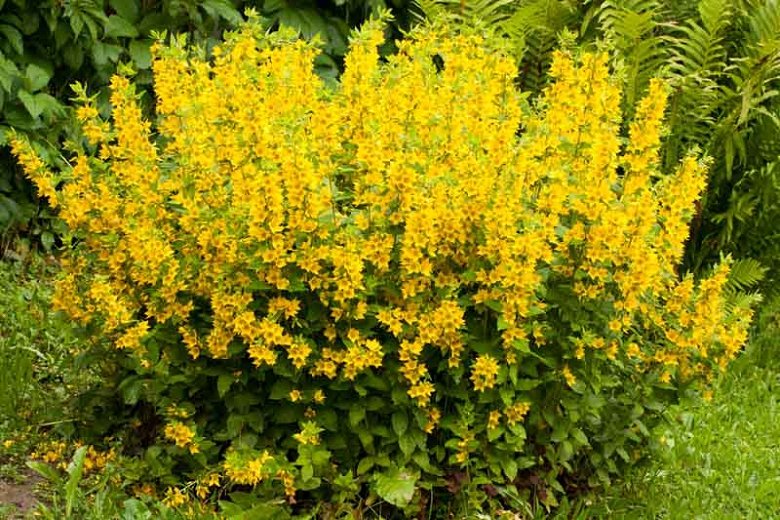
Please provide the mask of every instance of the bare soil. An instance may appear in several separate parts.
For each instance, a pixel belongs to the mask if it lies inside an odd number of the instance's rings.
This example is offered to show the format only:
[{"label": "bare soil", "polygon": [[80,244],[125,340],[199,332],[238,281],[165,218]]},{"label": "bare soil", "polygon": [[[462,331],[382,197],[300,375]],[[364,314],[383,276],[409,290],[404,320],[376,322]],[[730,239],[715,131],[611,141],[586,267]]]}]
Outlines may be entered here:
[{"label": "bare soil", "polygon": [[6,512],[7,506],[12,506],[10,518],[20,518],[33,509],[38,501],[34,492],[36,483],[40,480],[37,475],[26,475],[23,483],[17,483],[0,480],[0,512]]}]

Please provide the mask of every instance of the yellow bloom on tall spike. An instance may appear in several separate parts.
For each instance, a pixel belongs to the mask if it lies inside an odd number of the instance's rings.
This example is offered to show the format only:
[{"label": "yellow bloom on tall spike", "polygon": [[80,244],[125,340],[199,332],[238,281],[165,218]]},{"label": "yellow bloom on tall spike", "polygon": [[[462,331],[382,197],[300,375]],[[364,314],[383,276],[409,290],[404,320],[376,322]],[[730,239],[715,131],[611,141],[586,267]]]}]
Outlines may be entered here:
[{"label": "yellow bloom on tall spike", "polygon": [[[567,363],[575,358],[584,385],[589,363],[606,363],[669,380],[710,375],[726,366],[746,342],[751,310],[727,305],[728,261],[700,282],[677,276],[690,222],[706,183],[706,163],[691,155],[672,173],[658,171],[667,86],[653,79],[631,122],[622,122],[620,85],[605,53],[554,52],[550,84],[531,106],[516,88],[517,64],[480,35],[432,25],[415,29],[392,56],[380,59],[383,25],[373,21],[353,37],[341,79],[327,83],[314,70],[317,49],[290,32],[268,33],[252,21],[228,35],[210,58],[186,50],[182,36],[152,47],[157,120],[146,119],[131,79],[118,74],[111,82],[111,118],[104,118],[84,95],[76,112],[88,144],[54,172],[21,135],[12,136],[12,150],[39,191],[56,207],[75,238],[65,250],[54,299],[55,305],[132,355],[155,342],[155,355],[144,378],[184,372],[210,382],[218,363],[237,375],[227,390],[272,387],[277,380],[292,383],[291,401],[317,404],[304,413],[310,419],[346,395],[347,390],[381,392],[378,382],[404,385],[391,398],[428,433],[449,420],[453,387],[479,408],[456,454],[463,461],[474,456],[486,430],[521,423],[532,407],[514,386],[532,355],[553,359],[532,376],[546,382],[551,375],[577,389],[577,378]],[[225,477],[234,484],[253,485],[275,474],[291,496],[290,475],[279,470],[270,454],[230,452],[224,462]],[[196,449],[194,428],[171,422],[162,434],[180,446]],[[294,437],[303,445],[320,443],[317,424],[309,421]],[[559,316],[587,308],[588,330]],[[492,388],[505,402],[483,403]],[[181,346],[167,344],[164,338],[180,338]],[[327,393],[338,386],[337,400]]]}]

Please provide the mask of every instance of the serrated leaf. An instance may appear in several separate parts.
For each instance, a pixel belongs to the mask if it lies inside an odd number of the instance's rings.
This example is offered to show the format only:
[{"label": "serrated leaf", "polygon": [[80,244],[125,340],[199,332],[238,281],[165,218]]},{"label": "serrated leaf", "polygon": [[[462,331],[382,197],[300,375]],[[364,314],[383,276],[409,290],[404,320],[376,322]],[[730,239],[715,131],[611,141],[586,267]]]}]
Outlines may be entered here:
[{"label": "serrated leaf", "polygon": [[406,507],[411,501],[415,492],[418,475],[406,469],[392,468],[391,469],[375,477],[375,491],[380,497],[389,503],[398,507]]}]

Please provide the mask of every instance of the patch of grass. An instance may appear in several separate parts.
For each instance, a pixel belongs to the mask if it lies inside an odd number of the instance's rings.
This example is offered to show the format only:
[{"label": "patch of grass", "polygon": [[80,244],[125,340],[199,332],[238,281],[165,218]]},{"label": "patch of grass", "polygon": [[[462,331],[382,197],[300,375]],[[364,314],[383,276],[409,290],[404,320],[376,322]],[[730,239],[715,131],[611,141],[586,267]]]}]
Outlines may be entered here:
[{"label": "patch of grass", "polygon": [[81,377],[71,368],[72,358],[70,351],[79,343],[68,324],[50,309],[51,282],[56,269],[55,264],[35,255],[22,262],[0,261],[0,476],[11,477],[18,458],[26,452],[28,447],[38,441],[38,435],[67,419],[64,415],[64,406]]},{"label": "patch of grass", "polygon": [[776,518],[779,510],[780,481],[780,369],[776,363],[759,365],[756,360],[767,359],[768,334],[780,345],[780,334],[770,326],[756,341],[755,347],[740,358],[716,385],[712,402],[696,399],[686,401],[671,412],[672,423],[662,433],[659,448],[651,465],[637,468],[628,474],[622,485],[615,487],[590,513],[593,518],[660,519],[755,519]]}]

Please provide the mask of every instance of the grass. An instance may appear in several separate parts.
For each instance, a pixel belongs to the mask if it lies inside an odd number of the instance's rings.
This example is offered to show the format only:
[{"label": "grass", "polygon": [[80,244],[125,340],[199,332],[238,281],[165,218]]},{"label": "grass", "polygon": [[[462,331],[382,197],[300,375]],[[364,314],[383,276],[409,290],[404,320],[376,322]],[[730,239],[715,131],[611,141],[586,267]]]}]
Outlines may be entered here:
[{"label": "grass", "polygon": [[[622,482],[603,494],[592,504],[577,503],[555,518],[696,519],[761,519],[778,517],[780,488],[780,358],[773,349],[780,341],[780,300],[764,310],[750,350],[733,365],[728,374],[715,384],[713,400],[690,399],[669,411],[669,421],[658,433],[660,441],[652,454],[650,463],[633,469]],[[78,344],[67,323],[47,310],[53,267],[40,259],[23,262],[0,262],[0,483],[21,483],[31,474],[23,469],[26,455],[52,432],[53,426],[68,424],[67,402],[88,376],[73,365],[71,352]],[[90,483],[76,481],[71,471],[45,480],[48,489],[36,517],[98,519],[107,518],[178,518],[177,514],[155,502],[130,498],[125,490],[111,482],[110,474]],[[19,514],[11,506],[0,503],[0,519]]]},{"label": "grass", "polygon": [[661,433],[661,445],[650,465],[633,469],[622,484],[611,490],[601,503],[591,510],[591,517],[638,519],[759,519],[776,518],[780,511],[780,368],[774,363],[757,363],[758,360],[773,360],[773,353],[766,350],[770,339],[780,339],[777,329],[769,328],[745,355],[732,365],[730,372],[717,383],[711,403],[700,399],[690,400],[675,408],[670,415],[672,421]]},{"label": "grass", "polygon": [[[40,257],[33,257],[27,262],[0,262],[0,445],[8,450],[24,437],[49,429],[64,418],[62,405],[81,379],[72,367],[72,357],[68,352],[78,344],[69,326],[61,318],[51,311],[48,302],[51,293],[50,284],[55,268]],[[0,464],[8,456],[0,451]]]}]

